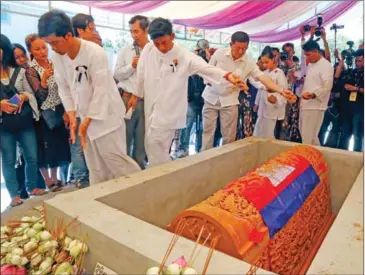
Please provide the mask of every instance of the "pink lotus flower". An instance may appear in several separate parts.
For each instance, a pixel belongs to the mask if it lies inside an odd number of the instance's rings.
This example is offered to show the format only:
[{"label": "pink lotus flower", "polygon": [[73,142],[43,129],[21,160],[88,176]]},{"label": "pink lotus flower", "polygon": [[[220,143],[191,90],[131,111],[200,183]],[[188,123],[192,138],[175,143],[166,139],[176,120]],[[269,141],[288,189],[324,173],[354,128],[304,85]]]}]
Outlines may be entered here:
[{"label": "pink lotus flower", "polygon": [[187,263],[184,257],[185,256],[182,256],[180,257],[171,263],[176,264],[178,264],[180,267],[182,269],[186,267],[187,267]]},{"label": "pink lotus flower", "polygon": [[1,267],[1,272],[0,270],[1,275],[12,275],[16,274],[17,270],[17,268],[13,265],[7,264],[9,265],[5,265]]}]

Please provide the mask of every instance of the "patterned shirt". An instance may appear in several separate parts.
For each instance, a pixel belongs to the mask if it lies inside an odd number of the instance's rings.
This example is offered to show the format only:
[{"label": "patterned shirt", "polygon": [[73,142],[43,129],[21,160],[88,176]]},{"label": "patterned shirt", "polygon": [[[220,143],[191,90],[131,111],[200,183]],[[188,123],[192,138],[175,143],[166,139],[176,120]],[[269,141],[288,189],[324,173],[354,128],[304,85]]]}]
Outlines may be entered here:
[{"label": "patterned shirt", "polygon": [[27,77],[28,81],[32,88],[36,96],[40,106],[41,110],[51,109],[55,110],[55,107],[62,103],[61,99],[58,93],[58,87],[53,75],[48,78],[47,83],[47,87],[46,89],[41,86],[41,79],[45,71],[45,69],[41,67],[35,59],[33,59],[30,64],[30,68],[27,69]]}]

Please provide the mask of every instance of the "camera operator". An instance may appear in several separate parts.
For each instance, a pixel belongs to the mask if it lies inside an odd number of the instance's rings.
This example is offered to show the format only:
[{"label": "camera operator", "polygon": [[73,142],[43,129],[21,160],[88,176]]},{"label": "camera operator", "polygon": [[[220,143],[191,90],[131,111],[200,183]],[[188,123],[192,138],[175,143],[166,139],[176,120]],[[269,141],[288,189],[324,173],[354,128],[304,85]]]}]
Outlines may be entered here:
[{"label": "camera operator", "polygon": [[[343,75],[340,81],[341,88],[341,93],[340,97],[341,103],[341,112],[340,123],[341,127],[340,148],[348,151],[351,136],[354,135],[354,151],[363,152],[364,122],[364,49],[358,49],[354,55],[356,68]],[[343,59],[341,59],[337,68],[335,77],[339,77],[345,66]]]},{"label": "camera operator", "polygon": [[[289,72],[294,71],[295,69],[295,65],[293,61],[293,57],[295,53],[294,48],[294,44],[289,42],[287,43],[285,43],[282,47],[282,51],[279,55],[278,66],[285,74],[287,77],[289,82]],[[277,51],[274,51],[274,55],[275,53]]]},{"label": "camera operator", "polygon": [[[340,104],[341,106],[340,97],[340,92],[343,88],[343,84],[341,88],[341,83],[340,79],[345,75],[352,70],[346,69],[348,68],[345,61],[346,57],[346,50],[341,52],[341,58],[339,57],[339,53],[337,48],[334,53],[336,60],[340,60],[334,66],[335,69],[334,82],[329,101],[328,108],[325,113],[324,118],[319,135],[319,139],[322,146],[325,146],[333,148],[338,148],[339,144],[340,128]],[[340,61],[344,69],[340,69],[337,73],[337,71]],[[325,142],[325,136],[328,131],[328,136]]]}]

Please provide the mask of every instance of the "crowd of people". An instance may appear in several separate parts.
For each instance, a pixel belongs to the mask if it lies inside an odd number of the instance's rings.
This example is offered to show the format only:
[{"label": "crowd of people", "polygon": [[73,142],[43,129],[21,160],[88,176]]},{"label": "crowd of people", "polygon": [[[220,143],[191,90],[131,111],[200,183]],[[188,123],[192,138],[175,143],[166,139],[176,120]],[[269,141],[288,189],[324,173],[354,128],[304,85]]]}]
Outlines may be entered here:
[{"label": "crowd of people", "polygon": [[[1,34],[0,46],[1,76],[1,149],[2,169],[6,186],[12,199],[11,206],[17,206],[30,196],[43,196],[47,190],[57,192],[70,182],[81,188],[171,161],[172,145],[178,132],[179,138],[177,158],[187,156],[193,128],[195,124],[196,152],[232,142],[252,135],[267,138],[273,138],[315,145],[325,145],[347,149],[350,138],[355,135],[355,151],[363,151],[363,48],[356,51],[355,70],[336,53],[337,61],[335,67],[330,64],[330,54],[324,30],[321,35],[326,49],[321,50],[311,29],[309,39],[305,41],[306,32],[301,28],[303,53],[300,61],[295,55],[293,43],[285,43],[281,51],[266,45],[257,63],[246,54],[250,41],[247,33],[239,31],[233,34],[229,48],[210,49],[208,40],[199,41],[195,52],[190,52],[173,41],[175,37],[170,20],[157,18],[151,22],[145,16],[135,15],[129,22],[133,44],[124,46],[119,52],[114,70],[109,69],[109,61],[91,15],[78,14],[71,19],[61,10],[53,10],[42,15],[38,22],[38,33],[28,35],[25,39],[26,50],[21,44],[11,44],[9,38]],[[330,124],[332,128],[325,144],[324,136]],[[54,51],[50,60],[47,43]]]}]

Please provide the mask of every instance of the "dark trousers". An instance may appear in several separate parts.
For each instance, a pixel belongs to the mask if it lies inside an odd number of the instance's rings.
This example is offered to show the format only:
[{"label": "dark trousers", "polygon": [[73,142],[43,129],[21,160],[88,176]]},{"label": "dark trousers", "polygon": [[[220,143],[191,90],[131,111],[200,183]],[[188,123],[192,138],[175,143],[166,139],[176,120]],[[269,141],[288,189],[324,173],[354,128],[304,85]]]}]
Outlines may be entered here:
[{"label": "dark trousers", "polygon": [[277,120],[276,123],[275,130],[274,128],[274,133],[275,139],[279,140],[281,137],[282,128],[283,120]]},{"label": "dark trousers", "polygon": [[[338,109],[339,108],[334,105],[327,109],[325,113],[324,118],[319,134],[319,138],[321,146],[324,146],[334,148],[338,148],[339,144],[340,128],[340,121]],[[326,142],[325,141],[325,136],[327,132],[328,130],[328,136]]]},{"label": "dark trousers", "polygon": [[363,110],[358,112],[354,112],[353,110],[347,110],[341,114],[341,128],[340,147],[341,149],[348,150],[350,140],[352,135],[354,136],[354,151],[361,152],[363,151],[364,128],[364,115]]},{"label": "dark trousers", "polygon": [[[29,195],[26,190],[25,183],[25,170],[24,159],[21,155],[21,162],[16,168],[16,176],[18,181],[20,197],[23,199],[25,199],[29,198]],[[36,188],[43,189],[47,188],[46,187],[45,182],[41,174],[39,169],[38,168],[37,177]]]}]

